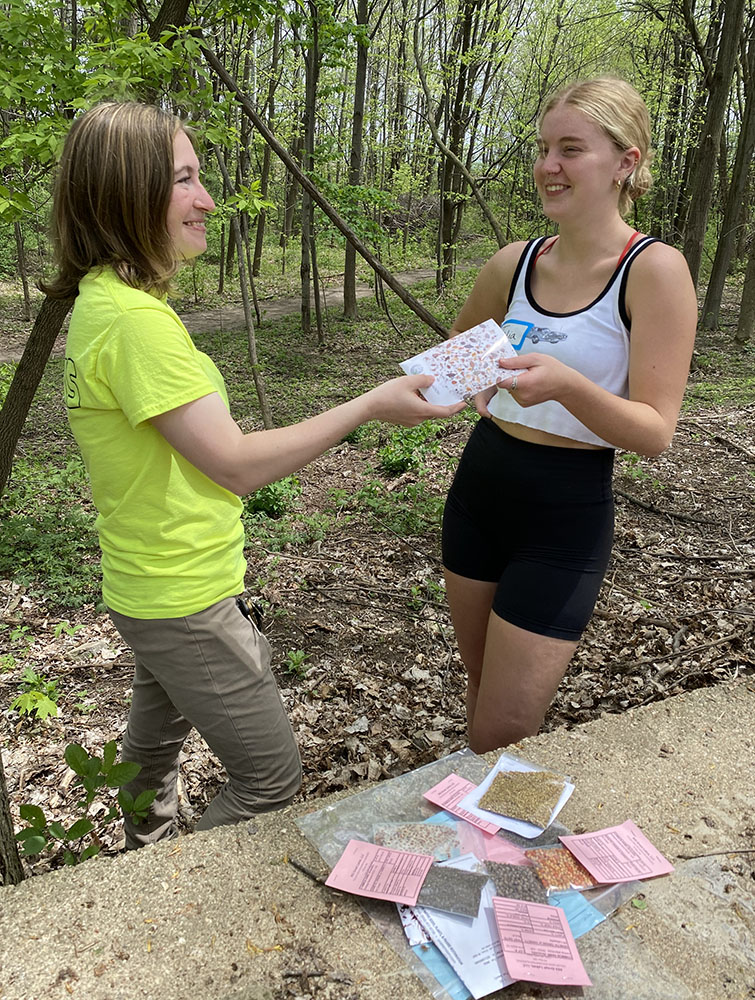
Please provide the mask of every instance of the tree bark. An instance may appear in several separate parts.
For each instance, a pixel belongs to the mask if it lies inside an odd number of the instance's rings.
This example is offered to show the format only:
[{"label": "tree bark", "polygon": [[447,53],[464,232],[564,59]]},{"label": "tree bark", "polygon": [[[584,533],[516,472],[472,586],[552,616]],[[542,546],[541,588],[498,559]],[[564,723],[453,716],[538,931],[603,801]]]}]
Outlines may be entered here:
[{"label": "tree bark", "polygon": [[[272,131],[275,114],[275,92],[278,82],[277,77],[280,46],[281,17],[276,15],[273,36],[273,43],[270,70],[270,77],[266,105],[267,122]],[[266,209],[262,208],[258,214],[256,229],[252,274],[253,278],[259,275],[266,222]],[[266,144],[264,149],[262,166],[260,178],[260,194],[263,199],[267,198],[269,186],[271,155],[270,146]]]},{"label": "tree bark", "polygon": [[730,0],[726,3],[717,57],[711,83],[704,124],[691,171],[691,184],[688,213],[683,252],[689,266],[693,281],[697,284],[714,183],[717,152],[737,56],[744,13],[744,0]]},{"label": "tree bark", "polygon": [[748,343],[755,335],[755,231],[751,235],[751,246],[750,255],[746,271],[742,296],[737,330],[735,334],[735,342],[741,345]]},{"label": "tree bark", "polygon": [[[274,425],[263,378],[261,374],[257,350],[254,324],[252,315],[247,276],[247,267],[238,215],[234,213],[230,219],[231,238],[235,241],[238,264],[239,280],[247,337],[248,346],[253,378],[262,416],[264,429],[271,429]],[[234,194],[234,188],[224,160],[223,153],[219,147],[215,146],[214,151],[219,168],[223,177],[224,183],[230,194]]]},{"label": "tree bark", "polygon": [[411,295],[370,251],[337,212],[274,136],[256,111],[250,98],[244,94],[213,51],[203,44],[202,52],[205,59],[227,88],[235,94],[243,111],[299,184],[310,192],[312,197],[330,220],[383,280],[414,313],[441,337],[447,337],[447,329],[426,308]]},{"label": "tree bark", "polygon": [[22,229],[20,224],[17,220],[14,224],[14,229],[17,252],[17,262],[19,275],[21,279],[22,285],[24,306],[23,315],[24,321],[29,322],[31,319],[31,303],[25,249]]},{"label": "tree bark", "polygon": [[16,885],[23,881],[25,876],[17,848],[14,831],[1,754],[0,755],[0,873],[3,885]]},{"label": "tree bark", "polygon": [[[362,167],[363,133],[367,67],[367,44],[358,37],[354,92],[354,99],[348,184],[354,188],[361,183]],[[356,251],[352,243],[347,241],[345,251],[344,276],[344,318],[357,319],[356,274]],[[357,24],[366,27],[368,14],[368,0],[358,0],[357,9]]]},{"label": "tree bark", "polygon": [[[305,66],[305,95],[303,121],[303,150],[302,165],[306,174],[311,175],[313,171],[316,118],[316,103],[321,63],[319,39],[319,13],[316,2],[309,0],[309,8],[311,17],[309,38],[300,47]],[[314,208],[310,192],[304,187],[301,208],[301,260],[300,267],[302,332],[307,337],[311,332],[311,296],[315,298],[318,344],[323,342],[319,305],[319,291],[317,274],[312,274],[316,267],[312,251],[313,241]]]},{"label": "tree bark", "polygon": [[715,329],[718,323],[721,303],[726,278],[734,252],[737,238],[737,228],[755,147],[755,18],[749,30],[747,53],[746,91],[744,114],[738,139],[736,155],[722,225],[702,313],[701,326],[706,329]]},{"label": "tree bark", "polygon": [[57,300],[46,297],[41,306],[10,386],[3,406],[0,412],[0,497],[4,491],[11,468],[15,449],[52,348],[74,300]]},{"label": "tree bark", "polygon": [[158,41],[162,32],[172,28],[181,27],[186,23],[189,5],[189,0],[164,0],[157,14],[150,24],[148,34],[151,41]]}]

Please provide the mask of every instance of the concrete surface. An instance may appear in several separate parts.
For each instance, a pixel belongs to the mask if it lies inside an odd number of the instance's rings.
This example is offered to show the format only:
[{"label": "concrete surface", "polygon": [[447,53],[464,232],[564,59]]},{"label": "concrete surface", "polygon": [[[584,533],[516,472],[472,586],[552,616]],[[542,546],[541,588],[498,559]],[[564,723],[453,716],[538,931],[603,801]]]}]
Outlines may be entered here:
[{"label": "concrete surface", "polygon": [[[138,1000],[281,1000],[292,997],[326,1000],[425,1000],[432,995],[380,934],[357,900],[317,885],[286,862],[288,856],[321,873],[324,863],[296,827],[296,817],[344,799],[334,795],[236,826],[194,835],[116,858],[100,859],[0,890],[0,999],[5,1000]],[[527,759],[569,774],[578,787],[559,818],[576,832],[614,825],[630,817],[677,867],[671,876],[643,884],[645,908],[628,904],[578,942],[593,988],[562,989],[519,983],[496,995],[512,999],[585,996],[600,1000],[718,1000],[755,997],[755,853],[733,853],[755,848],[754,678],[734,682],[522,742],[514,750]]]}]

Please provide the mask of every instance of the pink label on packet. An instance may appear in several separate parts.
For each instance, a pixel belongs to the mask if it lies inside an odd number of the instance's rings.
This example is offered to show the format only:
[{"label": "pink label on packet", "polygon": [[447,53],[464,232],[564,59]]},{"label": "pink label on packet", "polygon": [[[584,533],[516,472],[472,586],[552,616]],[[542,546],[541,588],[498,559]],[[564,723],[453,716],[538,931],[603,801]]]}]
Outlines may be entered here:
[{"label": "pink label on packet", "polygon": [[346,892],[377,899],[387,900],[412,906],[416,904],[420,890],[430,868],[435,860],[433,856],[386,848],[367,842],[351,839],[326,881],[326,885]]},{"label": "pink label on packet", "polygon": [[477,786],[472,782],[456,774],[451,774],[423,794],[427,800],[471,824],[485,833],[495,834],[501,829],[500,825],[482,819],[462,808],[458,807],[458,802]]},{"label": "pink label on packet", "polygon": [[501,897],[493,897],[493,904],[496,923],[503,950],[508,975],[514,979],[554,985],[592,985],[581,960],[564,912],[560,907]]},{"label": "pink label on packet", "polygon": [[658,876],[673,872],[674,868],[630,819],[623,824],[591,833],[578,835],[564,835],[559,838],[564,845],[599,883],[611,884]]}]

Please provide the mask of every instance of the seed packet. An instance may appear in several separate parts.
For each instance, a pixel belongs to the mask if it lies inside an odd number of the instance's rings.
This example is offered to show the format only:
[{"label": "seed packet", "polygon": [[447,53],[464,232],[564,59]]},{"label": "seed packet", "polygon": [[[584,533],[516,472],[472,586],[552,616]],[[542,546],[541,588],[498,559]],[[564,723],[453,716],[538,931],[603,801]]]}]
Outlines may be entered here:
[{"label": "seed packet", "polygon": [[517,899],[538,903],[547,903],[547,894],[533,867],[494,862],[487,859],[484,864],[495,885],[497,895],[508,898]]},{"label": "seed packet", "polygon": [[470,398],[479,392],[495,385],[501,378],[523,373],[524,369],[502,370],[498,364],[499,359],[515,357],[516,353],[502,327],[491,318],[474,327],[435,346],[420,354],[401,362],[400,367],[408,374],[426,373],[435,376],[435,381],[421,392],[427,401],[434,404],[446,405]]},{"label": "seed packet", "polygon": [[388,848],[433,855],[437,861],[446,860],[459,854],[459,840],[455,823],[386,823],[373,828],[372,842]]},{"label": "seed packet", "polygon": [[525,850],[525,856],[532,863],[539,878],[549,894],[570,889],[582,890],[594,887],[598,884],[583,865],[564,847],[548,847]]},{"label": "seed packet", "polygon": [[496,774],[490,786],[479,802],[479,808],[513,818],[532,823],[544,828],[548,825],[552,813],[561,796],[566,784],[562,777],[547,771],[502,771]]}]

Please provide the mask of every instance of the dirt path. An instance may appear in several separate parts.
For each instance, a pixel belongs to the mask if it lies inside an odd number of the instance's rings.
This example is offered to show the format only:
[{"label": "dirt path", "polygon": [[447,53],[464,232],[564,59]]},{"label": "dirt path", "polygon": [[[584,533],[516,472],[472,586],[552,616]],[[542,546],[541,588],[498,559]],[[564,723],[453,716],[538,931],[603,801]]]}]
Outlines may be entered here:
[{"label": "dirt path", "polygon": [[[201,333],[216,330],[238,329],[244,326],[244,314],[241,304],[234,306],[227,305],[207,310],[195,310],[178,311],[182,319],[190,333]],[[287,297],[261,300],[259,304],[263,323],[285,316],[299,313],[301,306],[301,296]],[[411,271],[399,272],[395,274],[396,279],[405,287],[434,277],[435,269],[418,269]],[[324,306],[330,309],[343,309],[344,291],[342,286],[335,286],[324,290]],[[374,295],[374,287],[364,282],[358,282],[356,288],[356,297],[362,299]]]},{"label": "dirt path", "polygon": [[[244,314],[241,304],[225,304],[209,309],[181,308],[177,310],[189,332],[193,334],[216,330],[225,331],[244,328]],[[0,363],[19,361],[30,332],[28,325],[13,317],[3,316],[0,320]],[[262,317],[262,328],[267,323],[283,316],[298,314],[302,302],[300,296],[260,299],[260,310]],[[435,269],[425,268],[395,273],[395,277],[405,287],[434,277]],[[326,308],[343,309],[343,286],[335,286],[324,290],[324,303]],[[54,344],[51,357],[64,357],[66,333],[65,327]],[[357,299],[362,299],[374,295],[374,287],[364,282],[358,282],[356,288]]]}]

